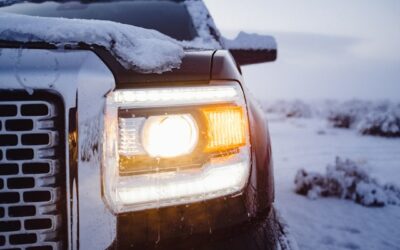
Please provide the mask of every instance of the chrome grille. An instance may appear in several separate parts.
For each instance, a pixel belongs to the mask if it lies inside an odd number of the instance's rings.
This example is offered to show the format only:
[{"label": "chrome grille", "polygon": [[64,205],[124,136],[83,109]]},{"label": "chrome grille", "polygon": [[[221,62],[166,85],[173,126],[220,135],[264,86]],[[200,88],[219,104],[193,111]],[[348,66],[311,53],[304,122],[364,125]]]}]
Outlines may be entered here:
[{"label": "chrome grille", "polygon": [[0,101],[0,249],[10,248],[15,249],[61,249],[63,245],[62,229],[64,217],[65,206],[64,189],[65,177],[62,166],[62,144],[59,137],[63,132],[61,122],[64,118],[58,113],[62,110],[54,102],[41,98],[35,99],[31,97],[27,100],[21,98],[15,99],[5,98],[1,94]]}]

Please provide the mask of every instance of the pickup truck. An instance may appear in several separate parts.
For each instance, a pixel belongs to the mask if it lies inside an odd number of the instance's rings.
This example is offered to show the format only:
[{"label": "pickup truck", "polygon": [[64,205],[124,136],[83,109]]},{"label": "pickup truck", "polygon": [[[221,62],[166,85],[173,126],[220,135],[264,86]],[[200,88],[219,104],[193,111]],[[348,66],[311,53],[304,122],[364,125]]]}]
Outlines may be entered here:
[{"label": "pickup truck", "polygon": [[271,144],[264,115],[247,91],[241,71],[243,65],[276,60],[276,47],[243,47],[241,42],[223,38],[215,26],[209,13],[201,1],[7,1],[3,2],[0,13],[11,13],[30,16],[106,20],[156,30],[186,44],[181,64],[167,72],[147,72],[125,67],[117,57],[103,46],[81,42],[72,46],[57,46],[47,41],[23,41],[0,38],[0,249],[191,249],[289,249],[282,245],[283,228],[274,209],[274,189]]}]

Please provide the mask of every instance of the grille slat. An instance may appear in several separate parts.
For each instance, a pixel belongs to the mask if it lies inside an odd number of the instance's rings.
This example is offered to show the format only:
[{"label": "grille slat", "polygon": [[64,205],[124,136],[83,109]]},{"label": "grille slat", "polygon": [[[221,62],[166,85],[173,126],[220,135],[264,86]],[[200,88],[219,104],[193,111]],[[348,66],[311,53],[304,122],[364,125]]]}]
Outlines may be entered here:
[{"label": "grille slat", "polygon": [[12,206],[8,208],[8,216],[11,217],[22,217],[33,216],[36,214],[36,210],[35,206]]},{"label": "grille slat", "polygon": [[13,120],[15,119],[10,119],[5,122],[5,130],[8,131],[29,131],[33,129],[33,121],[30,119],[19,119]]},{"label": "grille slat", "polygon": [[20,98],[3,100],[4,96],[0,98],[0,224],[0,249],[28,249],[32,250],[41,249],[61,249],[63,245],[62,237],[63,214],[65,210],[62,195],[62,188],[66,178],[60,171],[59,152],[62,152],[62,143],[59,139],[62,127],[56,125],[63,121],[63,117],[58,116],[58,111],[63,109],[56,102],[44,100],[42,96],[36,100],[30,96],[26,101]]},{"label": "grille slat", "polygon": [[15,116],[17,115],[17,107],[14,105],[1,104],[0,107],[0,117]]}]

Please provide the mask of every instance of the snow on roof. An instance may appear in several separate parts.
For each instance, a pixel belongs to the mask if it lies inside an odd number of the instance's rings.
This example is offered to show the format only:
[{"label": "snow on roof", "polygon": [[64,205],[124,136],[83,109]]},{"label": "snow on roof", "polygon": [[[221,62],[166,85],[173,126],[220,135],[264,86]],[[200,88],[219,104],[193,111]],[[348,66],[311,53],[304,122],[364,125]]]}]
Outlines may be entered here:
[{"label": "snow on roof", "polygon": [[58,18],[38,17],[14,14],[2,13],[0,16],[0,40],[24,42],[47,42],[58,46],[62,46],[68,44],[76,45],[81,42],[90,45],[98,45],[103,46],[113,54],[124,67],[134,69],[144,73],[161,73],[179,67],[184,53],[183,47],[175,40],[156,31],[109,21]]},{"label": "snow on roof", "polygon": [[257,50],[275,50],[277,49],[277,45],[275,39],[271,36],[262,35],[256,34],[252,34],[241,31],[237,36],[236,38],[232,40],[226,38],[222,38],[226,48],[231,49],[244,49],[242,48]]}]

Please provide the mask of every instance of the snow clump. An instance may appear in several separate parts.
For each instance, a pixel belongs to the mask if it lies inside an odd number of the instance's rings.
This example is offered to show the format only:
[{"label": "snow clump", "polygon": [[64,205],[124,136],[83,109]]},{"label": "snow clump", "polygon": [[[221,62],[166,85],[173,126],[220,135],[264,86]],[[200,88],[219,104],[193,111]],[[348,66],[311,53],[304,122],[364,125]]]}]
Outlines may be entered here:
[{"label": "snow clump", "polygon": [[356,128],[361,134],[374,135],[389,137],[400,137],[400,104],[396,105],[393,105],[389,103],[383,103],[373,107],[360,121],[357,125]]},{"label": "snow clump", "polygon": [[252,34],[241,31],[237,36],[235,39],[231,40],[232,39],[223,38],[223,41],[226,48],[231,49],[241,49],[246,48],[254,50],[275,50],[277,49],[277,45],[275,39],[271,36],[262,35],[256,34]]},{"label": "snow clump", "polygon": [[400,205],[400,187],[393,184],[382,185],[375,179],[369,176],[362,165],[348,159],[343,160],[337,156],[335,164],[327,166],[325,175],[313,172],[308,172],[303,169],[299,169],[295,177],[295,192],[299,194],[304,195],[312,199],[316,199],[320,197],[337,197],[341,199],[348,199],[365,206],[384,206],[389,204],[396,205]]},{"label": "snow clump", "polygon": [[76,46],[80,43],[102,46],[113,54],[122,65],[126,68],[134,69],[143,73],[161,73],[165,71],[169,71],[180,66],[184,51],[182,45],[177,41],[156,31],[110,21],[73,19],[45,17],[39,17],[5,13],[0,13],[0,40],[23,42],[46,42],[59,47],[70,45]]}]

